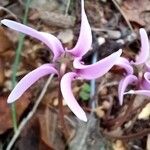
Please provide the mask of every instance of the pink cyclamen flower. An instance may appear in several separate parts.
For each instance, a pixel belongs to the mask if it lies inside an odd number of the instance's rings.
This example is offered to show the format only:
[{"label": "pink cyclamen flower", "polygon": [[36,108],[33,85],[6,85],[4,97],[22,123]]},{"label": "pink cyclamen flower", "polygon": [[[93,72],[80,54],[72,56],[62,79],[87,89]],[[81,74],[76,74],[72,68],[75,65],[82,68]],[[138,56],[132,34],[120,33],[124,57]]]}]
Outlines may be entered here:
[{"label": "pink cyclamen flower", "polygon": [[[118,63],[117,61],[117,65],[121,66],[122,67],[126,70],[126,73],[123,79],[120,81],[118,89],[119,99],[120,104],[122,105],[123,103],[123,96],[126,94],[138,94],[148,96],[150,96],[150,66],[148,62],[149,60],[150,55],[149,42],[148,37],[146,31],[142,28],[138,31],[140,32],[141,42],[141,47],[139,55],[136,58],[135,62],[132,61],[130,62],[125,58],[120,57]],[[127,92],[125,92],[126,89],[129,84],[133,84],[136,85],[136,90],[131,90]],[[138,76],[135,76],[133,73],[133,68],[132,66],[136,67],[138,71]]]},{"label": "pink cyclamen flower", "polygon": [[[80,78],[89,80],[94,79],[95,79],[102,76],[110,70],[116,63],[117,59],[119,59],[122,52],[122,50],[118,50],[118,51],[103,59],[99,61],[94,64],[89,65],[85,65],[81,61],[82,57],[91,47],[92,41],[92,37],[91,30],[84,8],[84,2],[85,1],[81,0],[81,25],[79,37],[77,42],[74,48],[69,50],[67,48],[63,48],[63,47],[60,41],[54,36],[48,33],[37,31],[36,30],[22,24],[18,23],[17,22],[5,19],[1,21],[2,24],[15,30],[31,36],[41,41],[48,46],[50,50],[52,50],[54,56],[53,59],[53,63],[51,64],[45,64],[32,71],[22,78],[16,86],[12,91],[9,96],[7,102],[11,103],[15,101],[20,98],[25,91],[40,78],[46,75],[53,74],[57,74],[61,79],[60,84],[60,88],[64,99],[66,103],[74,114],[80,119],[84,121],[88,121],[85,113],[81,107],[80,107],[75,98],[72,92],[71,88],[71,84],[72,80]],[[60,75],[60,68],[58,68],[58,65],[55,65],[56,61],[61,57],[59,56],[63,56],[65,57],[64,53],[73,57],[74,59],[73,64],[74,70],[63,75]]]}]

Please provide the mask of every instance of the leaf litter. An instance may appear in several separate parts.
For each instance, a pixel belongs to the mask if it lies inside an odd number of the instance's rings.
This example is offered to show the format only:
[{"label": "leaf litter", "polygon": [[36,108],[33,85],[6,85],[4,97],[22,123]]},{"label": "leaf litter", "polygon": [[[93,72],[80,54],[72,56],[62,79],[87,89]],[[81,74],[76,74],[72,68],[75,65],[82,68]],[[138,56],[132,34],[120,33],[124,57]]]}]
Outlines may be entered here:
[{"label": "leaf litter", "polygon": [[[77,121],[70,111],[64,104],[65,120],[69,135],[66,137],[60,123],[59,118],[58,99],[57,94],[58,88],[58,84],[55,78],[50,87],[32,120],[28,122],[21,134],[14,145],[13,149],[17,149],[24,150],[24,144],[30,149],[50,150],[51,149],[61,150],[66,149],[83,149],[87,150],[94,149],[114,149],[118,150],[137,149],[149,149],[149,135],[150,131],[149,116],[149,100],[144,97],[136,96],[126,96],[123,107],[118,104],[117,89],[117,84],[108,84],[113,80],[119,82],[120,78],[119,72],[121,72],[120,68],[114,68],[107,75],[96,81],[97,88],[100,84],[100,91],[98,88],[95,97],[98,104],[90,118],[87,124]],[[97,44],[93,45],[92,51],[84,58],[88,64],[91,63],[92,56],[97,50],[99,59],[108,55],[118,49],[123,47],[124,54],[130,56],[136,52],[131,46],[134,40],[125,41],[130,32],[128,27],[120,13],[111,2],[94,1],[86,0],[85,7],[95,36],[94,43],[97,43],[97,39],[100,37],[104,37],[106,39],[105,43],[101,46]],[[34,1],[30,8],[29,19],[29,24],[40,30],[50,32],[54,34],[60,38],[66,46],[72,47],[78,37],[79,23],[79,11],[80,3],[71,1],[69,12],[69,18],[65,17],[66,4],[61,1],[55,1],[51,2],[55,7],[54,11],[49,8],[49,2],[46,0],[44,5],[40,5],[40,1]],[[0,75],[0,85],[1,89],[0,104],[0,133],[2,138],[5,135],[7,142],[12,134],[12,127],[11,116],[9,106],[6,101],[10,87],[11,77],[8,72],[11,72],[11,66],[15,52],[16,42],[18,35],[11,31],[1,27],[0,32],[0,58],[1,62]],[[40,65],[50,60],[51,54],[46,53],[47,50],[45,46],[27,36],[24,43],[24,49],[22,53],[22,57],[18,74],[18,80],[28,72]],[[145,27],[149,33],[149,27],[150,23],[149,18],[149,1],[132,1],[126,0],[119,4],[119,5],[136,32],[141,27]],[[36,99],[45,79],[42,79],[25,94],[17,104],[18,122],[20,122],[28,114],[35,102],[33,99]],[[92,110],[88,104],[88,100],[82,101],[83,98],[88,99],[86,95],[80,93],[83,89],[82,85],[87,84],[85,81],[74,83],[75,94],[78,98],[80,103],[86,112],[90,114]],[[2,2],[2,6],[11,11],[20,21],[23,5],[17,7],[21,3],[15,2],[9,3],[10,2]],[[120,32],[118,38],[111,38],[109,31]],[[0,15],[1,18],[13,18],[14,16],[5,12]],[[121,40],[125,43],[120,46],[117,40]],[[97,16],[93,15],[94,9],[98,15]],[[135,40],[137,40],[138,35],[136,34]],[[40,15],[46,13],[49,15]],[[66,40],[64,36],[68,36]],[[33,6],[38,4],[38,7]],[[105,81],[102,85],[102,81]]]}]

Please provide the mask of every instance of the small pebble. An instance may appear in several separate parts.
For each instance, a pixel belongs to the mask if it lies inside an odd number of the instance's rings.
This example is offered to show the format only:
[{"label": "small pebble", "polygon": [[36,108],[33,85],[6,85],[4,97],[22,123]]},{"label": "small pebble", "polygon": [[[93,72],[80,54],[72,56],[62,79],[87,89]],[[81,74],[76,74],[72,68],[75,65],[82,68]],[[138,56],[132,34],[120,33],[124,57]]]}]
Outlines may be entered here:
[{"label": "small pebble", "polygon": [[58,98],[55,98],[53,102],[54,107],[55,106],[58,106]]},{"label": "small pebble", "polygon": [[101,37],[97,37],[99,38],[96,40],[98,40],[98,44],[101,45],[105,43],[106,42],[105,38]]},{"label": "small pebble", "polygon": [[6,82],[5,80],[4,87],[7,87],[3,90],[5,91],[10,90],[11,92],[12,88],[12,82],[9,80],[7,80]]},{"label": "small pebble", "polygon": [[57,37],[62,41],[62,43],[66,44],[67,43],[68,43],[72,41],[74,37],[73,35],[73,31],[69,29],[67,29],[59,33]]},{"label": "small pebble", "polygon": [[121,32],[116,30],[109,30],[107,33],[109,38],[112,39],[117,40],[115,39],[120,39],[121,37]]},{"label": "small pebble", "polygon": [[113,145],[114,150],[126,150],[126,148],[124,146],[123,142],[121,140],[117,140]]},{"label": "small pebble", "polygon": [[108,110],[109,109],[111,105],[110,102],[106,101],[105,100],[102,104],[103,108]]},{"label": "small pebble", "polygon": [[148,103],[142,110],[138,116],[138,119],[144,119],[145,120],[149,119],[150,115],[150,103]]},{"label": "small pebble", "polygon": [[104,118],[105,114],[104,109],[103,111],[102,107],[98,107],[95,109],[96,115],[100,118]]}]

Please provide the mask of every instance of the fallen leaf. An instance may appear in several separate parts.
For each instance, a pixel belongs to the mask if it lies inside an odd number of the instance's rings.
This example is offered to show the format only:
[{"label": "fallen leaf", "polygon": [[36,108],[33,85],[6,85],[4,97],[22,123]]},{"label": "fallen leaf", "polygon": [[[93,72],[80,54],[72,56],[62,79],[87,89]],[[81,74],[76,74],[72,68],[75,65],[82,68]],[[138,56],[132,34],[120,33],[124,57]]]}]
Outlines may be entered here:
[{"label": "fallen leaf", "polygon": [[5,69],[4,63],[0,57],[0,86],[1,88],[4,84],[5,80],[4,67]]},{"label": "fallen leaf", "polygon": [[146,16],[144,15],[148,15],[144,13],[148,12],[147,13],[150,11],[150,1],[148,0],[140,1],[142,0],[125,0],[122,5],[121,8],[125,14],[129,21],[135,22],[136,23],[142,26],[146,26],[144,25],[149,26],[150,24],[150,20],[148,25],[145,19]]},{"label": "fallen leaf", "polygon": [[[8,95],[4,95],[6,96],[0,96],[0,134],[4,133],[7,130],[13,127],[12,120],[11,110],[8,104],[7,103],[7,99]],[[18,121],[20,117],[29,104],[30,103],[29,98],[32,95],[29,93],[27,93],[23,95],[20,101],[17,101],[16,105],[17,115]]]},{"label": "fallen leaf", "polygon": [[57,113],[55,111],[51,110],[46,106],[45,105],[41,105],[38,110],[36,114],[36,116],[39,120],[40,126],[41,136],[41,140],[48,146],[50,146],[54,148],[55,149],[59,149],[63,150],[65,149],[65,145],[63,137],[63,133],[62,132],[59,128],[60,124],[59,123],[61,122],[59,122]]},{"label": "fallen leaf", "polygon": [[6,32],[1,26],[0,29],[0,53],[5,52],[7,50],[11,49],[13,46],[13,44],[10,40],[6,34]]},{"label": "fallen leaf", "polygon": [[38,118],[34,117],[36,118],[32,118],[27,124],[24,129],[21,133],[21,135],[15,146],[15,149],[24,150],[28,149],[31,150],[54,150],[53,148],[47,145],[41,140],[41,136],[40,125]]}]

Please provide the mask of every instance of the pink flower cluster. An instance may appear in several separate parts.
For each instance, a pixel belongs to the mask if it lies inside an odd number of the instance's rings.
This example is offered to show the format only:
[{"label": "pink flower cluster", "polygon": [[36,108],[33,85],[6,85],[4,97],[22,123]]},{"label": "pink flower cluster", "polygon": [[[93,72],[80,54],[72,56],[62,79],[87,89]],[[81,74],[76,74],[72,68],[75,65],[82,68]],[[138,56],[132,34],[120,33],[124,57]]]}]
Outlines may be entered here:
[{"label": "pink flower cluster", "polygon": [[[121,57],[120,57],[118,62],[116,63],[121,67],[123,67],[126,71],[126,72],[122,80],[120,81],[118,89],[119,99],[120,104],[122,105],[123,101],[123,96],[126,94],[138,94],[148,96],[150,96],[150,67],[149,63],[150,55],[149,42],[148,37],[146,32],[142,27],[140,30],[141,43],[141,47],[139,55],[137,55],[135,62],[131,61],[129,63],[128,59]],[[135,90],[131,90],[127,92],[125,92],[126,89],[129,84],[134,84],[136,89]],[[134,71],[133,67],[136,67],[138,71],[138,75],[134,75]]]},{"label": "pink flower cluster", "polygon": [[[126,70],[123,79],[120,81],[118,90],[119,96],[119,101],[121,105],[123,102],[123,96],[126,94],[140,94],[150,96],[150,67],[148,64],[148,59],[150,54],[149,49],[149,43],[147,35],[145,29],[140,29],[141,43],[141,49],[140,53],[134,63],[133,61],[129,62],[128,59],[121,57],[122,50],[118,50],[118,51],[99,61],[93,64],[89,65],[84,65],[84,62],[81,61],[84,54],[86,54],[91,47],[92,43],[92,35],[91,30],[84,8],[84,0],[81,0],[81,23],[80,32],[78,40],[76,44],[73,48],[69,50],[63,47],[62,43],[54,36],[48,33],[38,31],[32,28],[16,22],[9,20],[5,19],[0,22],[10,28],[23,33],[31,36],[39,40],[49,47],[49,48],[53,53],[53,63],[45,64],[32,71],[22,78],[16,86],[12,91],[8,98],[8,103],[11,103],[15,101],[20,98],[25,91],[38,80],[42,77],[48,75],[52,74],[56,74],[61,79],[60,84],[60,88],[64,99],[68,106],[75,115],[80,119],[84,121],[88,121],[86,115],[82,108],[78,104],[72,92],[71,86],[71,82],[76,79],[82,78],[88,80],[95,79],[101,77],[111,69],[114,65],[118,65]],[[62,56],[66,57],[66,54],[71,56],[73,59],[73,65],[74,69],[70,72],[65,73],[62,77],[60,74],[60,67],[56,66],[56,61],[60,59]],[[142,66],[143,72],[142,76],[138,76],[138,77],[133,74],[134,73],[133,66],[139,67],[139,65]],[[128,85],[133,83],[137,85],[136,86],[137,90],[133,90],[126,92],[125,91]]]}]

